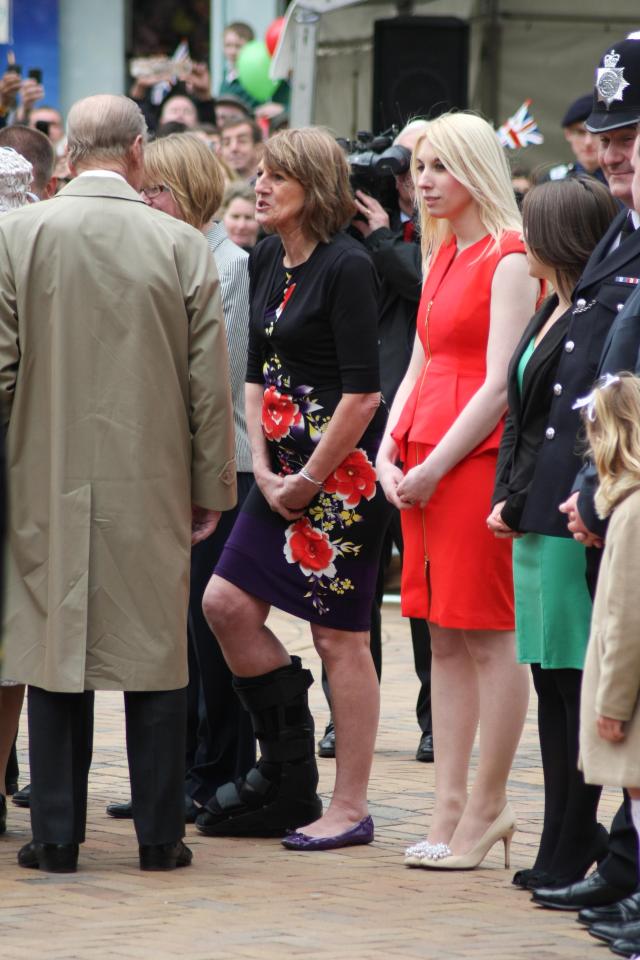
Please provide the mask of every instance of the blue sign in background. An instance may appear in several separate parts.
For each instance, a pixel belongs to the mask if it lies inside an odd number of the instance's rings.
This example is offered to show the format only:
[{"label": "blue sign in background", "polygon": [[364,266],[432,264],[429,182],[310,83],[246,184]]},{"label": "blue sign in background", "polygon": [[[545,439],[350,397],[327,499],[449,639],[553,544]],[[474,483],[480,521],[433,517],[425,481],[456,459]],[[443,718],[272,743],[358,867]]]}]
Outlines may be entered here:
[{"label": "blue sign in background", "polygon": [[12,28],[11,33],[13,42],[9,44],[0,44],[0,74],[4,72],[7,62],[7,53],[11,50],[15,53],[15,62],[22,66],[22,75],[26,78],[30,68],[40,68],[43,73],[43,82],[45,89],[44,103],[57,108],[59,104],[59,51],[58,28],[58,0],[13,0],[11,7]]}]

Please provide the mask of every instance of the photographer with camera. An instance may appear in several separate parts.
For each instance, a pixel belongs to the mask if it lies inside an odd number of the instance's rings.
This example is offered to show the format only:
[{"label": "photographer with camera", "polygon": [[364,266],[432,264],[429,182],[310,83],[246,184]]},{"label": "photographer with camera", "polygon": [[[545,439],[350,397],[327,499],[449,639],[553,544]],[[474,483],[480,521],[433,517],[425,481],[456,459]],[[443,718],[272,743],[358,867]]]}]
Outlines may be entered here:
[{"label": "photographer with camera", "polygon": [[[362,240],[370,254],[381,281],[378,335],[381,387],[388,408],[407,369],[413,346],[422,278],[420,249],[414,221],[414,193],[410,165],[413,147],[428,125],[425,120],[414,120],[405,126],[390,144],[384,135],[369,138],[359,134],[359,145],[350,155],[351,179],[358,211],[348,232]],[[421,734],[416,759],[423,762],[433,762],[430,683],[431,656],[429,630],[425,620],[410,619],[415,669],[420,682],[416,711]],[[378,678],[381,674],[381,607],[384,590],[384,581],[394,543],[402,553],[402,542],[399,512],[394,510],[384,542],[371,624],[371,649]],[[335,756],[335,737],[331,721],[318,745],[319,757]],[[323,688],[330,703],[328,684],[323,675]]]}]

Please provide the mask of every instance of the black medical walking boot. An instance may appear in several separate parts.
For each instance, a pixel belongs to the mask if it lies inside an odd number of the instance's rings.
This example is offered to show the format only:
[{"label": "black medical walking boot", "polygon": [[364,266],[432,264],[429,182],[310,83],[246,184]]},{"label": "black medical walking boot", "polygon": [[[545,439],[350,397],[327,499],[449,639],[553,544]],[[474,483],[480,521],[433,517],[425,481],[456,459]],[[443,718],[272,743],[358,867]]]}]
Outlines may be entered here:
[{"label": "black medical walking boot", "polygon": [[210,836],[283,836],[286,832],[308,824],[322,816],[322,800],[317,796],[318,773],[314,753],[314,722],[309,710],[307,692],[313,681],[310,670],[302,669],[299,657],[292,657],[290,665],[257,677],[245,678],[233,677],[234,688],[245,709],[250,713],[261,756],[256,766],[249,771],[245,778],[222,785],[196,818],[196,825],[201,833]]}]

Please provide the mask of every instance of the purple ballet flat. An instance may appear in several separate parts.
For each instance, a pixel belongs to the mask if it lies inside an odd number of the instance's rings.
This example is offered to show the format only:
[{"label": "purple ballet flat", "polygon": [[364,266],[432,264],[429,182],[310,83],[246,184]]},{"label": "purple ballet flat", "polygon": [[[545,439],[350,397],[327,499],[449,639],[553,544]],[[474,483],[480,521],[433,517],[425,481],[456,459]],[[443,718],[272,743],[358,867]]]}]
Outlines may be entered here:
[{"label": "purple ballet flat", "polygon": [[362,845],[371,843],[374,839],[374,824],[371,816],[366,816],[352,828],[338,835],[330,837],[312,837],[298,831],[294,831],[283,838],[281,842],[288,849],[302,851],[325,851],[355,845]]}]

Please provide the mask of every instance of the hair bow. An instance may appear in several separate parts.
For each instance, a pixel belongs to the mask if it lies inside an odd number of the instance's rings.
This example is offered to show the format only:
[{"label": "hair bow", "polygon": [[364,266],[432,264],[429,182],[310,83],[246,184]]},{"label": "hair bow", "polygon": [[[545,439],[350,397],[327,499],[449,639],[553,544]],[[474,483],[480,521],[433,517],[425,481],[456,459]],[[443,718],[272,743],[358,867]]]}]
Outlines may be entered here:
[{"label": "hair bow", "polygon": [[595,422],[595,404],[596,390],[604,390],[613,384],[621,381],[619,376],[607,373],[598,381],[594,389],[591,393],[584,397],[577,399],[572,406],[574,410],[586,408],[586,415],[590,422]]}]

